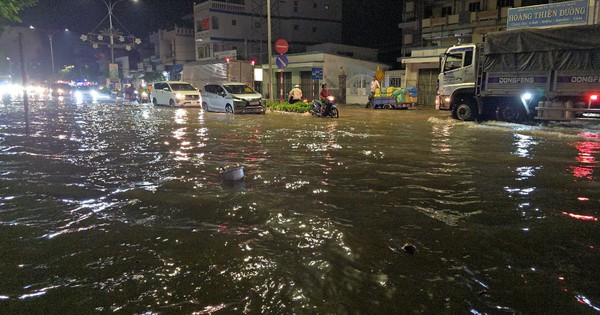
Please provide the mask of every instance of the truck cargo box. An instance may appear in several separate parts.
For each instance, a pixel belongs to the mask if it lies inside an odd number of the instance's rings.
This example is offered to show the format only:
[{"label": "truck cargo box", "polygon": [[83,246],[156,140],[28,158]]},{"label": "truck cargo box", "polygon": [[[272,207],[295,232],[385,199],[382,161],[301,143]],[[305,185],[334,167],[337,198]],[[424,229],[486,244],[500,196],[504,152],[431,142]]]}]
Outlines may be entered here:
[{"label": "truck cargo box", "polygon": [[522,29],[490,33],[486,35],[484,45],[484,56],[483,66],[485,71],[505,72],[520,71],[544,71],[557,70],[600,69],[600,25],[577,26],[541,29]]}]

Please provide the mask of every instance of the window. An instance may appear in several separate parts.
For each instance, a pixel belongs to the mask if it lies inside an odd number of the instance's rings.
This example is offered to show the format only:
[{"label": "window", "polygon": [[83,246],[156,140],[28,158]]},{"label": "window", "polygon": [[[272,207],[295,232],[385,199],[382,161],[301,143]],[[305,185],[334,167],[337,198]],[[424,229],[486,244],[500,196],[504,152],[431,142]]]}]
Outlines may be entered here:
[{"label": "window", "polygon": [[196,21],[196,32],[200,32],[205,30],[209,30],[210,28],[209,18],[205,18],[204,19]]},{"label": "window", "polygon": [[405,34],[404,36],[403,43],[406,44],[412,44],[413,42],[413,34]]},{"label": "window", "polygon": [[254,27],[256,28],[260,28],[261,26],[260,22],[255,22]]},{"label": "window", "polygon": [[514,7],[514,0],[497,0],[497,6],[500,7]]},{"label": "window", "polygon": [[217,30],[219,29],[218,18],[217,16],[213,16],[212,19],[212,29]]},{"label": "window", "polygon": [[294,25],[294,30],[299,30],[299,25],[297,24]]},{"label": "window", "polygon": [[231,23],[232,26],[236,26],[237,24],[237,20],[233,19]]},{"label": "window", "polygon": [[452,14],[452,7],[448,6],[447,7],[443,7],[442,9],[441,16],[444,17],[448,16]]},{"label": "window", "polygon": [[469,66],[473,64],[473,50],[468,50],[466,51],[456,51],[448,53],[446,56],[444,64],[444,72],[451,71],[460,68]]},{"label": "window", "polygon": [[481,8],[480,2],[471,2],[470,4],[469,2],[468,10],[471,12],[479,12]]},{"label": "window", "polygon": [[315,27],[313,27],[312,30],[313,33],[316,33],[317,32],[317,28]]},{"label": "window", "polygon": [[197,47],[198,59],[210,58],[210,45],[203,45]]},{"label": "window", "polygon": [[467,51],[465,52],[464,63],[464,67],[466,67],[472,64],[473,60],[473,51]]},{"label": "window", "polygon": [[415,7],[415,3],[411,1],[407,2],[406,1],[405,8],[405,12],[414,12]]},{"label": "window", "polygon": [[313,8],[317,8],[317,4],[315,1],[313,4]]},{"label": "window", "polygon": [[462,66],[463,55],[462,51],[457,53],[450,53],[446,55],[446,59],[444,65],[444,72],[449,71],[463,67]]}]

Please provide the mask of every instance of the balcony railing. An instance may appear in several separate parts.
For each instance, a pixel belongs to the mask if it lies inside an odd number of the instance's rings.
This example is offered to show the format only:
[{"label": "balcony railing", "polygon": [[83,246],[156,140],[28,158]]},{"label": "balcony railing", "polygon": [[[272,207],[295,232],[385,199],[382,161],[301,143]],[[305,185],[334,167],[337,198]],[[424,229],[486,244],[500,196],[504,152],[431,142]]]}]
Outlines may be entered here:
[{"label": "balcony railing", "polygon": [[460,14],[450,15],[443,17],[433,17],[422,20],[422,27],[424,31],[430,28],[444,28],[450,26],[455,26],[469,24],[473,24],[485,21],[495,21],[507,17],[508,8],[501,8],[492,10],[476,12],[464,12]]}]

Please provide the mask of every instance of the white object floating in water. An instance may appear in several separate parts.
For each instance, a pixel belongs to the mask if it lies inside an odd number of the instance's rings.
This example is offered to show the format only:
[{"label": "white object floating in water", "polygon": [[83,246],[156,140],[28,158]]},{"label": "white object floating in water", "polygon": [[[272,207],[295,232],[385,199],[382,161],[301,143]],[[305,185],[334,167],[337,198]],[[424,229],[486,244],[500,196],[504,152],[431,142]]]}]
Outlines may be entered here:
[{"label": "white object floating in water", "polygon": [[227,181],[238,181],[243,179],[244,177],[244,168],[242,167],[238,167],[227,169],[221,167],[221,173],[220,173],[223,179]]}]

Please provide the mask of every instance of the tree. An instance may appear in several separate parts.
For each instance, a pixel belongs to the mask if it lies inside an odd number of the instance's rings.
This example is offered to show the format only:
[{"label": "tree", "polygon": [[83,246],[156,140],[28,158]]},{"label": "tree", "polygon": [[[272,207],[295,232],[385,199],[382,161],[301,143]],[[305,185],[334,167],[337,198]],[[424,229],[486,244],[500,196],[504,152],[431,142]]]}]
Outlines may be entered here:
[{"label": "tree", "polygon": [[12,22],[22,22],[19,16],[19,12],[25,8],[32,6],[37,3],[37,0],[0,0],[0,29]]}]

